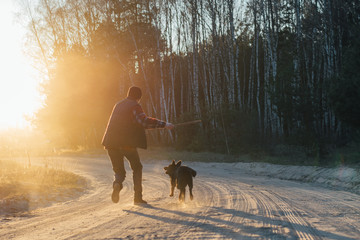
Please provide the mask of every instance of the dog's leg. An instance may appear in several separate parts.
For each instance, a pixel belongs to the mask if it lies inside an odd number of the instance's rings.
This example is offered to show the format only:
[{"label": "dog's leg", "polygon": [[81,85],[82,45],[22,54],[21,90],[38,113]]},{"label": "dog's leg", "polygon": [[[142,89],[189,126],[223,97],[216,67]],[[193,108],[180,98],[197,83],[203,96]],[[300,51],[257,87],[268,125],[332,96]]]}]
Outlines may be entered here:
[{"label": "dog's leg", "polygon": [[190,199],[191,200],[193,200],[192,185],[191,188],[189,185]]},{"label": "dog's leg", "polygon": [[174,187],[172,184],[171,189],[170,197],[173,197],[174,196],[174,192],[175,186]]},{"label": "dog's leg", "polygon": [[185,188],[181,189],[180,188],[179,200],[180,202],[184,202],[185,200]]},{"label": "dog's leg", "polygon": [[174,196],[174,191],[176,184],[176,180],[173,178],[171,178],[171,188],[170,197]]},{"label": "dog's leg", "polygon": [[192,191],[193,185],[193,181],[191,177],[191,180],[189,182],[189,188],[190,196],[190,200],[193,200],[193,195]]}]

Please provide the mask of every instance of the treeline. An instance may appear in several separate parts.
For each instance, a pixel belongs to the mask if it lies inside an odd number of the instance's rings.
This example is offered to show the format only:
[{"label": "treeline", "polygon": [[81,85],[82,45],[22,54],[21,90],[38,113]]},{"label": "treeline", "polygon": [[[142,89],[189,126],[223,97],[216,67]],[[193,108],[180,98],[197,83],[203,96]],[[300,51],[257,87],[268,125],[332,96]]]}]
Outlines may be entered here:
[{"label": "treeline", "polygon": [[34,58],[38,67],[43,70],[46,80],[43,87],[46,98],[44,107],[38,112],[34,121],[37,127],[46,133],[54,144],[60,146],[84,146],[90,148],[99,147],[101,138],[114,103],[125,97],[128,86],[137,85],[143,89],[142,104],[146,114],[175,123],[202,118],[201,126],[184,126],[170,133],[164,130],[147,132],[153,143],[172,145],[182,149],[216,151],[230,153],[245,152],[260,148],[270,148],[281,143],[303,146],[310,155],[326,154],[327,148],[347,143],[360,125],[360,76],[358,70],[360,66],[360,2],[353,0],[252,0],[247,1],[221,0],[63,0],[40,0],[37,6],[24,4],[25,16],[29,25],[28,51]]}]

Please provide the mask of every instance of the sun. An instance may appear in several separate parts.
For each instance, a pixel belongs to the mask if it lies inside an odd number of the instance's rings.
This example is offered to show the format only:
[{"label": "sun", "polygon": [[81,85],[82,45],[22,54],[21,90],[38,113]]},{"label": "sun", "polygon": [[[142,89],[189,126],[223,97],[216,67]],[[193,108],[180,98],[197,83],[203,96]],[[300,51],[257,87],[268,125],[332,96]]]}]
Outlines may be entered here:
[{"label": "sun", "polygon": [[2,0],[0,3],[0,28],[2,32],[0,40],[0,115],[0,130],[10,128],[22,128],[29,127],[30,123],[26,119],[27,117],[31,117],[34,113],[41,105],[41,96],[39,92],[39,80],[36,79],[36,72],[32,67],[28,58],[24,55],[23,51],[24,39],[26,30],[14,20],[16,7],[11,0]]}]

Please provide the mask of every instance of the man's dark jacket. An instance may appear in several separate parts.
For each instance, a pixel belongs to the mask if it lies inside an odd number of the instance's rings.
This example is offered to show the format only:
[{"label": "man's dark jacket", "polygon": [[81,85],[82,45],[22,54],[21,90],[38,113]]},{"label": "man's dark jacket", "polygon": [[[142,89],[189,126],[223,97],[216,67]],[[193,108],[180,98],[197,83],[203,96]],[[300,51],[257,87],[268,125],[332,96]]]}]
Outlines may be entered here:
[{"label": "man's dark jacket", "polygon": [[108,123],[105,133],[103,137],[102,144],[106,149],[116,149],[124,147],[131,147],[147,149],[147,144],[145,130],[143,126],[137,122],[133,113],[135,106],[136,108],[139,104],[138,102],[129,98],[126,98],[115,105]]}]

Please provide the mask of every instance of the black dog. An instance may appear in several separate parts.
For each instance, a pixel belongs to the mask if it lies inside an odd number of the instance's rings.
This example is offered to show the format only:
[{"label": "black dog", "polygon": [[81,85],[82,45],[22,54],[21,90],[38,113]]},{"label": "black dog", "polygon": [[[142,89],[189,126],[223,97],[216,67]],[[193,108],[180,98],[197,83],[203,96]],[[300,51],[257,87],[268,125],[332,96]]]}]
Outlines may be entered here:
[{"label": "black dog", "polygon": [[165,167],[164,166],[165,173],[169,175],[171,180],[171,191],[170,196],[172,197],[174,194],[174,190],[175,186],[180,190],[179,199],[181,201],[185,201],[185,188],[188,184],[189,188],[190,194],[190,199],[193,200],[192,187],[193,189],[193,181],[192,177],[196,177],[196,171],[186,166],[181,166],[181,160],[179,160],[175,165],[175,160],[173,160],[171,164],[169,166]]}]

